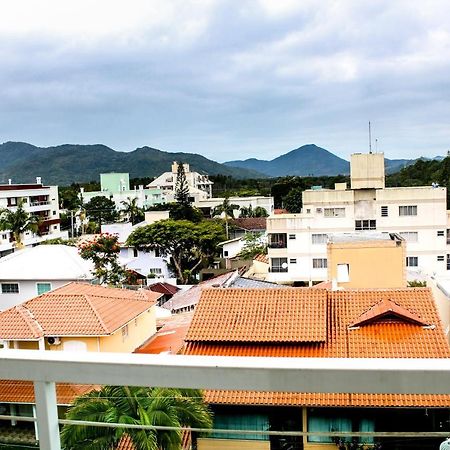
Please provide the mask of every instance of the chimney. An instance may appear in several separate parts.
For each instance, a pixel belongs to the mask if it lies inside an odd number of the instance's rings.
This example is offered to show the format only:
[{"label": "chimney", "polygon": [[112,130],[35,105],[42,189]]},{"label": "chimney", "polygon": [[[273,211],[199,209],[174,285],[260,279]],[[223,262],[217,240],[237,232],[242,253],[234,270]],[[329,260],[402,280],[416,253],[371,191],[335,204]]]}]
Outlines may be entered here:
[{"label": "chimney", "polygon": [[42,180],[41,177],[36,177],[36,184],[42,184]]}]

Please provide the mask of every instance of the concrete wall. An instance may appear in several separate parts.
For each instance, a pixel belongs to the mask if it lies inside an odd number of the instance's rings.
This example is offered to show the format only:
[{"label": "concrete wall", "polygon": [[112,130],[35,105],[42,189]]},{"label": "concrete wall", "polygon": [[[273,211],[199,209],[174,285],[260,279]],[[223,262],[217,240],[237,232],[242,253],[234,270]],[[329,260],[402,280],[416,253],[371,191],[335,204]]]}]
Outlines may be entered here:
[{"label": "concrete wall", "polygon": [[351,189],[363,189],[374,188],[379,189],[384,188],[385,184],[384,155],[383,153],[372,153],[366,154],[351,154]]}]

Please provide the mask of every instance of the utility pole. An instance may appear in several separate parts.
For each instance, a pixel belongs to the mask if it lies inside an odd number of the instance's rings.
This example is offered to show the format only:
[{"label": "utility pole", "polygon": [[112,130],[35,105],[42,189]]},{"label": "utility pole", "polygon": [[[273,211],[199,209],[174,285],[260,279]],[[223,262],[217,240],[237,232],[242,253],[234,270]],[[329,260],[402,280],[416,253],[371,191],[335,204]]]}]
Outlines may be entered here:
[{"label": "utility pole", "polygon": [[371,124],[370,120],[368,124],[369,138],[369,154],[372,154],[372,150],[371,137]]},{"label": "utility pole", "polygon": [[74,238],[74,212],[75,211],[71,210],[71,238]]}]

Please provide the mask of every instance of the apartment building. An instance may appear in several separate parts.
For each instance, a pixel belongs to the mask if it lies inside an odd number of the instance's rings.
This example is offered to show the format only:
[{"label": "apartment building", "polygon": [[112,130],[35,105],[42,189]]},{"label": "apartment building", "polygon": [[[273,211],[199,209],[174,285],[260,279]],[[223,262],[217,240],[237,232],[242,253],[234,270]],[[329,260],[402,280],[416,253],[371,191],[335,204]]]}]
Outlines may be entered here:
[{"label": "apartment building", "polygon": [[345,183],[337,183],[334,189],[323,189],[319,185],[303,192],[303,207],[301,213],[272,215],[267,219],[267,228],[269,243],[270,270],[267,280],[285,283],[300,282],[308,284],[327,279],[327,249],[328,235],[332,233],[361,233],[377,231],[383,233],[398,233],[406,242],[406,252],[405,261],[410,278],[419,278],[427,274],[444,273],[450,268],[450,255],[447,249],[448,223],[446,204],[446,188],[437,185],[417,187],[385,187],[384,155],[380,153],[372,154],[352,154],[351,159],[351,185],[349,189]]},{"label": "apartment building", "polygon": [[[34,245],[46,240],[60,237],[67,238],[67,232],[61,232],[60,227],[60,216],[58,194],[58,186],[44,186],[40,177],[36,177],[36,184],[12,184],[11,179],[8,184],[0,185],[0,209],[4,208],[15,210],[19,204],[22,204],[26,212],[39,217],[39,228],[36,234],[30,231],[24,232],[23,242],[24,246],[29,246]],[[14,248],[14,239],[12,233],[8,231],[0,231],[0,257],[12,252]]]}]

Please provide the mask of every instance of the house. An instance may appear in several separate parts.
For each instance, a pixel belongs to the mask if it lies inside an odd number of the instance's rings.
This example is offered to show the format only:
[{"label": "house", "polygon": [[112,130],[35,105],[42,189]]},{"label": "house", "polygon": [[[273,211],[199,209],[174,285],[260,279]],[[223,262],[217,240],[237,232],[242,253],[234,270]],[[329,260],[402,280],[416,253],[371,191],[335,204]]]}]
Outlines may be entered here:
[{"label": "house", "polygon": [[93,279],[93,264],[81,258],[76,247],[61,245],[39,245],[39,246],[22,249],[0,259],[0,310],[4,310],[19,304],[36,296],[60,287],[72,281],[89,281]]},{"label": "house", "polygon": [[130,188],[129,173],[101,173],[100,178],[101,191],[97,191],[85,192],[82,187],[80,193],[84,203],[88,203],[92,198],[102,196],[111,199],[115,204],[118,211],[123,210],[124,206],[123,202],[128,202],[136,198],[136,205],[140,208],[147,208],[159,204],[165,203],[165,198],[161,190],[157,188],[147,189],[142,185],[134,189]]},{"label": "house", "polygon": [[[186,337],[185,355],[351,358],[450,358],[450,352],[430,290],[425,288],[332,291],[310,288],[272,289],[216,289],[203,290]],[[270,392],[205,391],[206,401],[211,404],[214,412],[214,427],[218,429],[262,431],[354,432],[359,431],[450,431],[448,419],[450,411],[450,395],[335,394]],[[300,437],[281,437],[261,434],[226,434],[217,432],[198,440],[198,450],[215,449],[227,450],[236,448],[274,450],[279,448],[332,450],[337,448],[332,437],[325,434]],[[437,448],[438,440],[420,443],[423,450]],[[388,449],[412,448],[403,442],[401,447],[386,441],[382,447]],[[369,436],[363,441],[370,445],[374,440]]]},{"label": "house", "polygon": [[257,235],[265,235],[267,227],[267,217],[255,217],[243,218],[239,217],[231,220],[230,223],[230,236],[234,238],[238,237],[242,237],[249,233]]},{"label": "house", "polygon": [[172,298],[176,293],[180,291],[179,287],[169,283],[165,282],[156,282],[148,286],[149,290],[160,293],[161,297],[158,300],[158,305],[162,305]]},{"label": "house", "polygon": [[219,243],[217,247],[222,247],[222,257],[226,259],[227,258],[233,258],[239,255],[239,254],[243,249],[245,245],[245,242],[242,237],[239,237],[231,239]]},{"label": "house", "polygon": [[385,233],[397,233],[406,240],[406,253],[405,260],[409,274],[408,279],[417,279],[421,272],[425,274],[441,274],[450,269],[450,254],[447,242],[447,230],[450,229],[446,206],[447,197],[446,188],[435,185],[418,187],[385,187],[384,156],[381,152],[370,154],[352,154],[351,159],[351,185],[349,189],[345,183],[337,183],[334,189],[323,189],[319,185],[304,191],[302,196],[303,202],[302,212],[298,214],[274,214],[267,219],[268,245],[268,254],[270,261],[269,281],[310,284],[327,279],[327,270],[326,263],[328,234],[347,233],[374,231]]},{"label": "house", "polygon": [[161,294],[146,290],[131,290],[111,288],[83,283],[72,282],[64,286],[45,293],[22,304],[15,306],[0,313],[0,338],[3,348],[26,349],[57,351],[131,352],[156,332],[155,305]]},{"label": "house", "polygon": [[[189,195],[194,203],[195,202],[212,197],[212,186],[214,183],[210,181],[208,175],[203,174],[190,170],[189,164],[183,163],[186,180],[189,190]],[[170,172],[166,172],[155,178],[152,182],[147,185],[147,188],[152,189],[161,189],[165,197],[167,202],[173,202],[175,199],[175,190],[178,168],[178,162],[173,162]]]},{"label": "house", "polygon": [[[58,186],[44,186],[40,177],[36,177],[36,184],[13,184],[10,179],[8,184],[0,184],[0,209],[4,208],[14,211],[21,202],[25,211],[30,214],[39,217],[38,232],[26,231],[23,237],[23,246],[31,246],[50,239],[61,238],[68,239],[68,231],[62,232],[60,228],[60,214],[58,192]],[[14,237],[10,231],[0,231],[0,257],[4,256],[14,251],[15,246]]]}]

